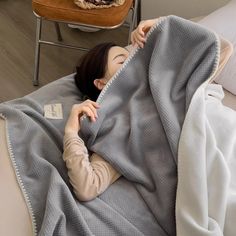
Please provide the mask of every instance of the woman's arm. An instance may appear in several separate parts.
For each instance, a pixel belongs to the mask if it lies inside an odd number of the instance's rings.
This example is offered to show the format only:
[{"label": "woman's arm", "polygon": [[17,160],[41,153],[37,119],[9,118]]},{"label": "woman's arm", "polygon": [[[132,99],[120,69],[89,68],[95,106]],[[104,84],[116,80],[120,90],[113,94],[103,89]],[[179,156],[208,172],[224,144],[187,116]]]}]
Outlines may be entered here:
[{"label": "woman's arm", "polygon": [[68,120],[65,128],[63,160],[65,161],[68,170],[68,174],[75,193],[78,199],[82,201],[88,201],[93,199],[99,195],[103,192],[115,181],[121,176],[111,165],[98,155],[94,153],[89,160],[88,152],[82,139],[77,134],[80,128],[79,121],[80,116],[85,112],[94,122],[97,116],[96,109],[99,105],[89,100],[88,100],[83,103],[78,105],[74,105]]},{"label": "woman's arm", "polygon": [[154,24],[157,23],[157,22],[159,18],[154,19],[146,20],[140,22],[136,29],[131,33],[131,41],[133,46],[137,45],[136,44],[140,47],[143,48],[146,41],[146,36],[149,31]]},{"label": "woman's arm", "polygon": [[77,198],[81,201],[88,201],[93,199],[99,195],[103,192],[114,182],[120,177],[120,174],[107,162],[99,156],[97,154],[93,154],[90,159],[90,162],[88,152],[82,140],[77,134],[69,133],[71,134],[65,134],[64,139],[64,148],[63,159],[66,163],[68,171],[68,175],[70,179],[70,182],[73,187],[74,192]]}]

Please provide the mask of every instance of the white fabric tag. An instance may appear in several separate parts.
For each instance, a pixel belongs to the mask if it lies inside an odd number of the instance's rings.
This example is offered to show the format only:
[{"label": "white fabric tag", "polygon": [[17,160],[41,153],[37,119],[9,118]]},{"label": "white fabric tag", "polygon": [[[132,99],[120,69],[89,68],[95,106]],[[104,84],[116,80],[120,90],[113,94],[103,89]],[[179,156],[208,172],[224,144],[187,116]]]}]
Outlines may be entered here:
[{"label": "white fabric tag", "polygon": [[56,104],[50,104],[44,105],[44,117],[50,119],[63,119],[62,104],[58,104],[60,103]]}]

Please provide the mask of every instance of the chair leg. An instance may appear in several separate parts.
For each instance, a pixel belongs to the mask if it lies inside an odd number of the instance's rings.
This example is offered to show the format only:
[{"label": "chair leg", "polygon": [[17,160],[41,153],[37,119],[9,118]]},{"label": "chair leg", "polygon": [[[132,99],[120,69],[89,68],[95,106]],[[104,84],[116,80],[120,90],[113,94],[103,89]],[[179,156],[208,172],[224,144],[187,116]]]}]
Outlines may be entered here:
[{"label": "chair leg", "polygon": [[141,20],[142,15],[140,14],[142,14],[141,9],[141,0],[137,0],[138,2],[137,16],[137,20],[136,25],[137,26]]},{"label": "chair leg", "polygon": [[40,46],[41,33],[42,23],[42,19],[41,17],[37,17],[36,35],[36,39],[35,54],[35,62],[34,75],[33,84],[34,86],[38,86],[39,84],[39,78],[38,80],[39,74],[39,70],[40,54],[40,48],[41,44]]},{"label": "chair leg", "polygon": [[129,25],[128,41],[128,43],[127,45],[129,45],[131,41],[131,35],[133,28],[134,21],[133,23],[134,19],[134,9],[132,9],[132,18],[130,19],[132,19]]},{"label": "chair leg", "polygon": [[131,21],[129,30],[128,43],[129,44],[131,40],[131,34],[133,30],[138,23],[138,17],[140,17],[138,13],[139,9],[140,0],[135,0],[134,3],[134,7],[132,9],[132,19]]},{"label": "chair leg", "polygon": [[57,23],[59,22],[54,22],[57,35],[58,41],[62,42],[61,41],[63,40],[62,37],[59,24]]}]

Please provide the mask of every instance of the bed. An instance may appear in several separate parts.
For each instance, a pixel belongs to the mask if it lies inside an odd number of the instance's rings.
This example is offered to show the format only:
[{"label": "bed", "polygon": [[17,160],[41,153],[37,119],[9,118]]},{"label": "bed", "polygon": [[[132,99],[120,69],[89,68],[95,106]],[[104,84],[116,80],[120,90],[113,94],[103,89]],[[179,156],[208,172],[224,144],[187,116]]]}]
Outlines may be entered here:
[{"label": "bed", "polygon": [[[3,115],[0,121],[0,140],[1,144],[0,173],[1,196],[0,207],[1,216],[0,235],[16,235],[43,235],[40,230],[36,231],[35,224],[35,219],[32,213],[32,207],[27,197],[27,193],[22,187],[20,175],[17,171],[17,165],[14,159],[16,155],[12,151],[15,147],[9,147],[9,134],[6,128],[6,122]],[[69,75],[42,88],[31,94],[19,99],[5,103],[7,105],[12,105],[13,107],[25,110],[27,114],[31,114],[33,108],[40,114],[40,117],[34,117],[34,119],[43,119],[44,109],[44,105],[62,103],[64,117],[62,120],[58,119],[53,119],[49,120],[50,126],[47,128],[58,130],[56,140],[59,140],[57,145],[60,152],[61,142],[60,140],[63,134],[63,128],[72,104],[81,102],[83,96],[76,89],[73,82],[73,75]],[[142,216],[142,211],[146,213],[145,217],[138,217],[138,214],[132,216],[133,222],[128,222],[133,225],[133,231],[128,232],[122,229],[122,225],[127,223],[120,220],[117,214],[117,222],[119,222],[119,230],[109,219],[109,214],[106,218],[100,219],[99,213],[95,210],[86,215],[86,219],[92,230],[86,234],[82,233],[80,235],[105,235],[100,231],[95,230],[108,224],[111,229],[110,233],[115,231],[112,230],[117,230],[117,235],[148,235],[148,232],[154,232],[159,230],[152,220],[152,213],[148,214],[145,210],[147,207],[141,200],[140,196],[136,197],[140,200],[137,212]],[[224,27],[234,22],[235,17],[232,12],[236,7],[236,2],[232,1],[227,5],[206,17],[202,19],[199,23],[214,30],[232,43],[235,48],[235,39],[236,31],[232,33],[232,27]],[[236,56],[234,52],[229,60],[217,77],[215,81],[223,86],[225,95],[223,99],[223,104],[232,110],[236,111],[236,92],[235,81],[236,75],[234,66]],[[134,187],[123,177],[117,184],[117,189],[121,191],[123,189],[128,189],[135,194]],[[111,199],[111,195],[108,193],[101,197],[99,200],[110,204],[115,207],[120,205],[116,205],[119,201],[123,201],[119,197]],[[120,214],[127,215],[131,214],[125,207],[117,209]],[[139,221],[142,225],[143,232],[138,231],[134,226]],[[93,210],[93,203],[88,203],[88,208]],[[149,225],[150,231],[144,231],[145,225]],[[187,235],[187,233],[180,230],[178,235]],[[70,218],[73,224],[77,223],[76,218]],[[129,194],[123,190],[122,194],[128,198]],[[62,175],[62,179],[68,183],[67,177]],[[181,209],[183,203],[180,200],[178,203]],[[98,218],[97,222],[92,221],[93,217]],[[137,208],[137,204],[133,204],[132,208]],[[179,229],[182,225],[183,221],[179,223]],[[71,201],[73,201],[73,196],[71,193]],[[59,228],[62,226],[58,225],[54,228]],[[79,204],[74,200],[74,205]],[[86,205],[81,204],[81,209]],[[40,217],[43,223],[43,216]],[[228,235],[233,235],[231,231]],[[106,235],[115,235],[111,233]],[[68,186],[68,191],[71,190]],[[220,25],[218,22],[220,18]],[[201,235],[196,233],[195,235]]]}]

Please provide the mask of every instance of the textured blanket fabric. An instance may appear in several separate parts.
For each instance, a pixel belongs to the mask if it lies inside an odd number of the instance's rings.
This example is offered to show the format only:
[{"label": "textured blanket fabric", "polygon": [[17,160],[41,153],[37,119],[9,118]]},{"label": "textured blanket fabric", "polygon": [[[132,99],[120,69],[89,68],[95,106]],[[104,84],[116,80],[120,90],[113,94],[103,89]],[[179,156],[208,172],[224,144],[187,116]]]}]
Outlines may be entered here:
[{"label": "textured blanket fabric", "polygon": [[236,164],[236,111],[224,106],[222,102],[224,95],[221,85],[207,85],[207,82],[198,89],[193,98],[185,120],[179,146],[178,185],[176,204],[177,234],[183,236],[207,236],[211,235],[218,236],[234,236],[236,233],[235,219],[236,215],[236,199],[235,195],[236,189],[236,174],[235,170]]},{"label": "textured blanket fabric", "polygon": [[[144,49],[137,49],[103,91],[98,101],[102,104],[99,110],[99,117],[96,123],[91,123],[86,117],[82,122],[82,134],[90,149],[97,152],[115,166],[124,175],[101,195],[93,201],[82,203],[76,200],[72,193],[65,166],[62,159],[62,142],[64,126],[72,104],[81,101],[72,79],[73,75],[53,83],[38,91],[23,98],[8,102],[0,105],[0,114],[7,120],[8,145],[18,181],[27,203],[32,218],[34,233],[42,236],[109,235],[148,235],[152,236],[175,235],[176,231],[175,218],[175,202],[177,178],[177,160],[178,144],[183,121],[193,95],[198,86],[211,76],[217,67],[219,50],[218,39],[214,34],[197,25],[182,19],[171,16],[164,19],[156,26],[151,31]],[[43,105],[50,103],[62,103],[64,120],[50,120],[43,117]]]},{"label": "textured blanket fabric", "polygon": [[219,58],[219,43],[217,37],[212,33],[197,25],[177,17],[171,16],[161,20],[152,30],[149,36],[144,50],[138,49],[130,58],[124,66],[107,85],[98,99],[101,106],[98,112],[98,119],[95,123],[91,124],[88,119],[82,118],[82,134],[90,150],[99,154],[112,164],[128,180],[133,183],[156,220],[166,235],[175,235],[175,204],[177,177],[176,172],[178,145],[182,125],[193,94],[199,85],[215,73]]}]

